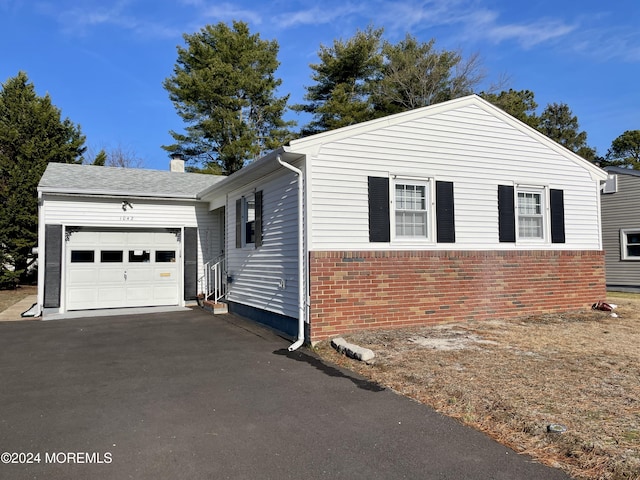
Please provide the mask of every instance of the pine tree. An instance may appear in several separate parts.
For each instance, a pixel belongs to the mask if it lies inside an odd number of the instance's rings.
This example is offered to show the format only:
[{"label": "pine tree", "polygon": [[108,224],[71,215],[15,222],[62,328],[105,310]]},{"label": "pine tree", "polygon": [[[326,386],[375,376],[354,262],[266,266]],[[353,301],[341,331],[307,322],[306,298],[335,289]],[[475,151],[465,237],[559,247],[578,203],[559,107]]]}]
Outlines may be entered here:
[{"label": "pine tree", "polygon": [[194,35],[184,35],[186,47],[178,47],[178,59],[172,76],[165,80],[164,85],[179,115],[187,125],[185,134],[170,132],[177,143],[162,147],[171,153],[180,152],[188,159],[204,164],[205,170],[214,165],[219,165],[224,173],[230,174],[267,151],[286,143],[291,138],[288,128],[294,123],[283,121],[289,96],[275,97],[275,91],[282,82],[273,75],[280,64],[277,60],[278,46],[277,41],[264,41],[256,34],[252,36],[246,23],[234,21],[231,29],[227,24],[207,25]]}]

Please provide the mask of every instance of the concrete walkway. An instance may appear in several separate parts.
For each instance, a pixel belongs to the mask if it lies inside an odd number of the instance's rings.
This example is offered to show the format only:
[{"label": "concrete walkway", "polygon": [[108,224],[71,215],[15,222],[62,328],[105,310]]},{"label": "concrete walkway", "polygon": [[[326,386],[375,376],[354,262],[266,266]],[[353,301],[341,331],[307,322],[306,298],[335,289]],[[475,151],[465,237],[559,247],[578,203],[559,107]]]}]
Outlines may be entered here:
[{"label": "concrete walkway", "polygon": [[33,320],[33,317],[21,317],[21,314],[31,308],[31,306],[37,302],[37,295],[30,295],[19,301],[5,310],[0,313],[0,321],[14,321]]}]

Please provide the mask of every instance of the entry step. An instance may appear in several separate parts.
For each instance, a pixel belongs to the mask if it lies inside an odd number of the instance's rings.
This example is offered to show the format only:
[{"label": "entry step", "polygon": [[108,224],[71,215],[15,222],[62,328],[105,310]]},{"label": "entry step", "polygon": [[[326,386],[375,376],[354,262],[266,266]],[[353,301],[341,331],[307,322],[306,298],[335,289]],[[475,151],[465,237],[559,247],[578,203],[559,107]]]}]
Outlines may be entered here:
[{"label": "entry step", "polygon": [[228,304],[219,302],[213,302],[206,299],[203,303],[203,308],[215,314],[221,314],[228,313]]}]

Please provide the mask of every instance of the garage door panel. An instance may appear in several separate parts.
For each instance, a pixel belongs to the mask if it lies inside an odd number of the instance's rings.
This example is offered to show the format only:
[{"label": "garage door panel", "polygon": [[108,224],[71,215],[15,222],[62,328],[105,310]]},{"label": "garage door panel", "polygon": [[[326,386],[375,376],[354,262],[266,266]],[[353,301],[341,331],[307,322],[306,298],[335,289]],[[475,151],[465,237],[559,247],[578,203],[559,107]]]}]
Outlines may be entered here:
[{"label": "garage door panel", "polygon": [[163,232],[155,232],[153,236],[153,244],[157,247],[171,247],[176,245],[176,238],[175,234],[171,233]]},{"label": "garage door panel", "polygon": [[175,289],[171,285],[166,287],[154,287],[154,300],[159,303],[164,301],[168,298],[171,298],[174,293]]},{"label": "garage door panel", "polygon": [[98,274],[99,269],[95,268],[74,268],[76,269],[70,270],[67,276],[68,280],[67,281],[68,285],[72,287],[78,285],[82,286],[95,283],[95,279]]},{"label": "garage door panel", "polygon": [[[87,308],[95,308],[98,298],[98,293],[96,289],[92,287],[88,287],[73,287],[68,290],[68,309]],[[88,305],[88,307],[84,307],[84,305]]]},{"label": "garage door panel", "polygon": [[[114,287],[98,288],[98,296],[97,300],[100,305],[105,304],[118,304],[125,301],[126,297],[124,285],[120,287]],[[97,307],[100,308],[109,308],[107,307]]]},{"label": "garage door panel", "polygon": [[[117,269],[114,269],[110,266],[106,268],[100,268],[97,276],[99,284],[106,283],[117,283],[119,284],[124,282],[124,276],[125,268],[121,267]],[[96,276],[93,280],[95,281]]]},{"label": "garage door panel", "polygon": [[[126,243],[126,232],[95,232],[96,238],[95,243],[107,246],[118,246],[122,245]],[[83,231],[79,233],[84,233]]]},{"label": "garage door panel", "polygon": [[154,280],[153,270],[150,266],[139,268],[141,267],[133,267],[132,268],[130,264],[127,270],[127,283],[132,284],[138,282],[144,282],[148,284]]},{"label": "garage door panel", "polygon": [[150,293],[153,291],[153,287],[149,287],[141,286],[135,287],[127,286],[127,292],[126,290],[127,297],[127,301],[138,302],[143,300],[147,300],[151,297]]}]

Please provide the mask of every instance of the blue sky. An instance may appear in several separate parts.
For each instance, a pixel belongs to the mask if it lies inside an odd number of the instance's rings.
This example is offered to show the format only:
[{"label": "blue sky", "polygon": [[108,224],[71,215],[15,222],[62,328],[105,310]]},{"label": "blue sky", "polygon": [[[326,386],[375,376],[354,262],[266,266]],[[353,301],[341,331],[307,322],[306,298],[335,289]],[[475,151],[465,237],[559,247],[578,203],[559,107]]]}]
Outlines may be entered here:
[{"label": "blue sky", "polygon": [[[312,73],[308,65],[316,61],[320,44],[330,45],[336,38],[346,39],[369,25],[385,28],[384,38],[396,43],[408,32],[424,42],[435,37],[437,49],[460,50],[464,56],[479,52],[486,74],[484,88],[507,75],[507,88],[532,90],[541,109],[550,102],[566,103],[578,117],[581,129],[588,133],[588,144],[604,155],[614,139],[626,130],[640,129],[640,4],[639,0],[541,0],[529,1],[499,0],[413,0],[396,1],[372,0],[273,1],[145,0],[0,0],[0,17],[4,26],[0,31],[0,83],[25,70],[40,96],[48,92],[62,114],[81,126],[91,149],[122,147],[143,159],[145,168],[168,169],[168,155],[159,147],[172,141],[168,130],[182,131],[183,125],[161,84],[171,74],[177,57],[176,46],[183,44],[182,33],[194,33],[207,24],[243,20],[264,39],[279,41],[281,65],[276,75],[283,80],[279,94],[291,94],[290,104],[301,102]],[[308,120],[291,113],[292,119]]]}]

